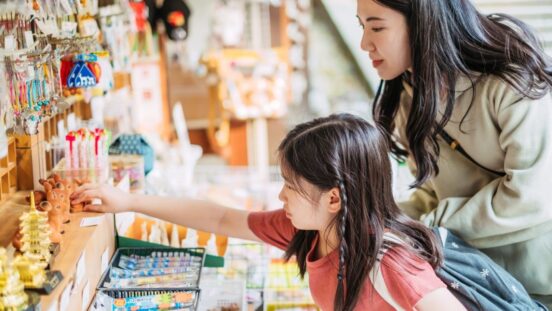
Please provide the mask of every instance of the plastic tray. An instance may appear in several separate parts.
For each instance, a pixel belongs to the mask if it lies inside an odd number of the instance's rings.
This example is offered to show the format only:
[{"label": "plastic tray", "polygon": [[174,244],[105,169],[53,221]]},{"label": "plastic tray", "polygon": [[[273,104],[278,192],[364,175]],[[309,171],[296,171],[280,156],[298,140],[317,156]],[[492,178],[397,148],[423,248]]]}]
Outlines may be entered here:
[{"label": "plastic tray", "polygon": [[[200,281],[202,268],[205,260],[205,248],[173,248],[169,249],[165,248],[118,248],[116,251],[111,261],[108,269],[103,274],[98,285],[97,290],[115,292],[119,291],[124,292],[132,291],[135,292],[139,292],[143,291],[145,292],[171,290],[187,290],[189,289],[194,290],[199,289],[199,283]],[[120,288],[107,288],[105,284],[111,281],[110,274],[112,267],[118,267],[119,262],[121,255],[132,256],[130,255],[148,256],[155,252],[182,253],[187,253],[193,256],[201,257],[201,264],[199,269],[198,278],[196,282],[196,286],[190,287],[174,288],[176,287],[164,288],[146,288],[142,287]]]},{"label": "plastic tray", "polygon": [[[107,308],[110,310],[139,310],[129,307],[125,307],[124,301],[118,300],[117,299],[132,297],[141,297],[151,295],[163,294],[167,293],[172,294],[185,294],[192,295],[190,306],[188,307],[190,311],[197,310],[199,299],[200,293],[200,289],[177,289],[151,290],[143,290],[135,291],[137,290],[117,289],[109,289],[105,290],[101,290],[100,292],[114,299],[111,306]],[[186,307],[178,310],[187,310]]]}]

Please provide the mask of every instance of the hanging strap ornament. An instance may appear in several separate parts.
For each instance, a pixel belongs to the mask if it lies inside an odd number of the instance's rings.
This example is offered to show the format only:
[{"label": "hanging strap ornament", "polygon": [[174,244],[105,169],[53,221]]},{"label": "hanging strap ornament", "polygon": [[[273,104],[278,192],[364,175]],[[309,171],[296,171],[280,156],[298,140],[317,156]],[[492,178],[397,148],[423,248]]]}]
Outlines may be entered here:
[{"label": "hanging strap ornament", "polygon": [[87,65],[90,70],[93,74],[96,80],[96,82],[100,81],[101,76],[102,72],[100,65],[99,66],[98,62],[87,62]]},{"label": "hanging strap ornament", "polygon": [[60,78],[62,85],[62,87],[67,87],[67,85],[68,79],[72,69],[74,66],[74,64],[72,60],[68,58],[61,60],[60,71]]},{"label": "hanging strap ornament", "polygon": [[77,61],[74,66],[71,72],[67,81],[67,86],[70,88],[83,88],[92,87],[97,84],[96,78],[94,74],[86,64],[84,61]]},{"label": "hanging strap ornament", "polygon": [[41,120],[41,117],[36,113],[30,112],[25,115],[24,120],[24,129],[26,134],[30,135],[34,135],[38,133],[38,126]]}]

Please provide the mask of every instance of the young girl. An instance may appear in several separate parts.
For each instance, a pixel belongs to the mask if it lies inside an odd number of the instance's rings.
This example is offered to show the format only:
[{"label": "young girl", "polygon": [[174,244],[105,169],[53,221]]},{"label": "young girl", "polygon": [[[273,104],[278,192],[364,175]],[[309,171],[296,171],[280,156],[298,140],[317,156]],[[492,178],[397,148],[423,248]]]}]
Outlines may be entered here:
[{"label": "young girl", "polygon": [[[375,291],[369,276],[377,260],[384,281],[394,301],[406,310],[465,310],[461,303],[451,294],[436,275],[433,268],[438,266],[442,259],[440,243],[428,228],[402,214],[393,199],[391,173],[387,141],[381,130],[360,118],[344,114],[318,119],[299,125],[288,134],[279,147],[282,174],[285,184],[278,197],[283,203],[283,209],[266,212],[251,212],[226,208],[209,202],[180,198],[157,197],[126,194],[108,186],[83,185],[73,196],[74,203],[100,198],[104,204],[85,206],[88,211],[111,212],[134,211],[200,230],[250,240],[263,241],[286,251],[286,258],[296,257],[301,275],[309,274],[310,289],[315,302],[324,310],[395,310]],[[384,232],[400,237],[407,244],[393,245],[383,238]]]},{"label": "young girl", "polygon": [[487,16],[479,13],[469,0],[357,0],[357,14],[363,33],[361,48],[366,51],[382,81],[374,105],[374,118],[385,128],[388,141],[397,156],[407,156],[416,177],[414,185],[418,188],[409,201],[399,203],[408,215],[429,225],[445,227],[484,252],[518,279],[534,297],[552,306],[552,202],[550,196],[552,169],[552,63],[529,28],[524,23],[510,16],[495,14]]}]

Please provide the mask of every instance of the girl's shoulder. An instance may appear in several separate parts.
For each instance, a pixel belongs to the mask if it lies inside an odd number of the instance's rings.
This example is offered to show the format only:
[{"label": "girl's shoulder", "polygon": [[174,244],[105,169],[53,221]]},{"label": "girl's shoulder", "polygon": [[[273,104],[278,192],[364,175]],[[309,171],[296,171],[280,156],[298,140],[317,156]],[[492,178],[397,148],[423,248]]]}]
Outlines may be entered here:
[{"label": "girl's shoulder", "polygon": [[271,245],[279,248],[285,250],[293,237],[297,231],[289,219],[287,218],[283,209],[279,209],[277,210],[271,211],[251,212],[248,217],[248,226],[255,235],[263,241]]},{"label": "girl's shoulder", "polygon": [[428,294],[439,288],[445,288],[446,286],[437,276],[432,266],[427,262],[414,254],[406,248],[401,246],[395,246],[388,250],[382,258],[380,267],[383,278],[388,289],[394,299],[401,300],[401,305],[406,305],[410,307],[414,307],[418,301]]},{"label": "girl's shoulder", "polygon": [[425,270],[429,270],[434,271],[430,264],[425,260],[421,258],[415,254],[407,248],[403,246],[398,245],[390,248],[385,252],[380,260],[382,266],[401,274],[408,274],[415,275]]}]

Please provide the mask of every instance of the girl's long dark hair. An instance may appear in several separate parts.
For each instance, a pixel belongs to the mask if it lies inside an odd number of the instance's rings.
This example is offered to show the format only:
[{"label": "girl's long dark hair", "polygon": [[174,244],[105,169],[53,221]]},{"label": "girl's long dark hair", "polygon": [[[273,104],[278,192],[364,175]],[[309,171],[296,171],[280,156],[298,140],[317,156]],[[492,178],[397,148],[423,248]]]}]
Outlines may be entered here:
[{"label": "girl's long dark hair", "polygon": [[[544,53],[542,46],[527,25],[515,18],[503,14],[481,15],[469,0],[374,0],[401,13],[406,17],[409,30],[413,74],[409,78],[405,74],[388,81],[382,81],[374,105],[374,116],[386,129],[388,140],[395,155],[403,157],[409,153],[396,143],[392,136],[395,128],[394,120],[398,110],[403,79],[408,79],[413,88],[413,100],[405,130],[408,143],[406,147],[412,155],[417,167],[416,180],[413,186],[419,186],[438,173],[437,161],[440,151],[435,137],[450,119],[454,105],[455,83],[460,74],[470,76],[470,72],[496,75],[516,89],[521,96],[533,99],[541,98],[550,92],[552,84],[552,63],[549,56]],[[444,99],[445,109],[443,115],[439,115],[439,103]]]},{"label": "girl's long dark hair", "polygon": [[[341,208],[332,223],[340,239],[339,256],[338,285],[334,302],[334,309],[338,311],[354,309],[369,272],[370,272],[384,243],[383,238],[384,230],[389,230],[407,240],[412,252],[435,267],[439,266],[442,258],[440,245],[431,231],[421,224],[402,214],[394,200],[392,190],[392,177],[387,140],[381,128],[372,125],[360,118],[346,113],[317,119],[299,125],[288,134],[279,147],[279,153],[284,177],[296,189],[301,189],[299,180],[305,180],[321,191],[327,191],[336,187],[340,190]],[[299,230],[293,238],[286,252],[287,260],[295,254],[302,277],[306,273],[307,254],[319,232]]]}]

